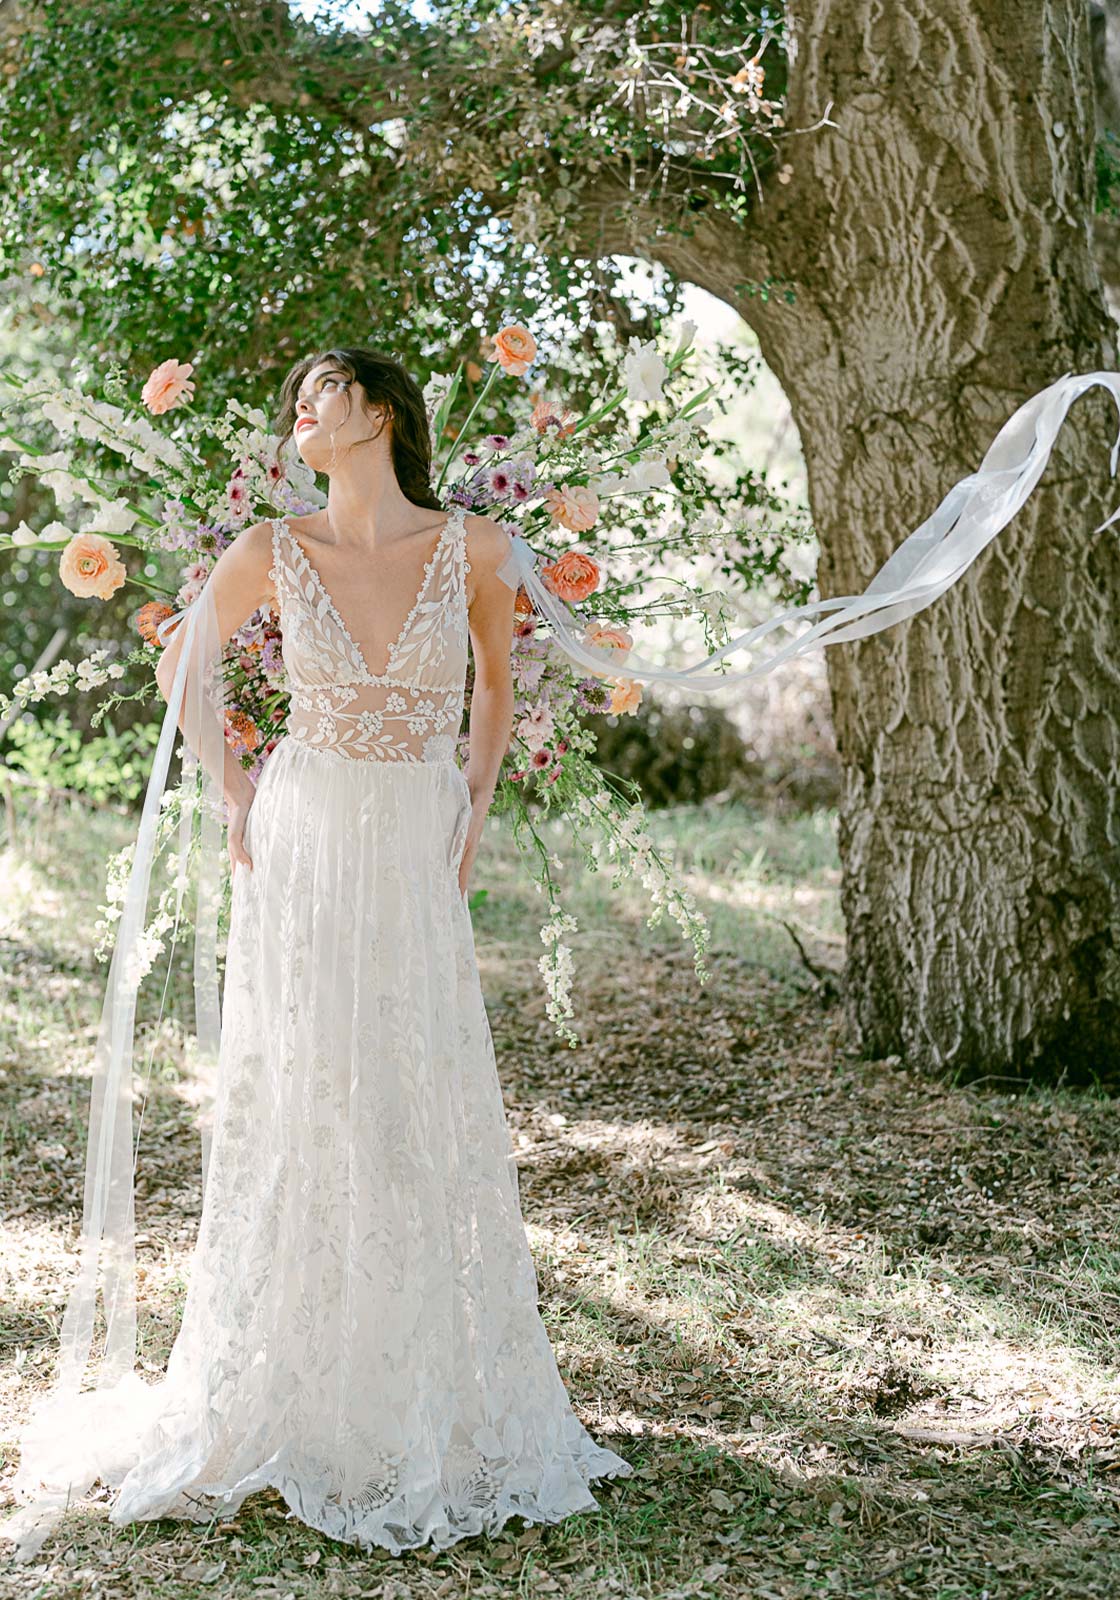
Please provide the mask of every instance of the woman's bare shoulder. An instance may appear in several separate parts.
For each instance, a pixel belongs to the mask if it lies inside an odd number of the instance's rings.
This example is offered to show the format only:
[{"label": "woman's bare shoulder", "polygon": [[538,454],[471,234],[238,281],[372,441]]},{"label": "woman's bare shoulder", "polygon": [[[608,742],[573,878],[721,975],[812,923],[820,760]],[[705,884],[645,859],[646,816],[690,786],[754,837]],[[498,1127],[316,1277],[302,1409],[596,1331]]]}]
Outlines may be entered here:
[{"label": "woman's bare shoulder", "polygon": [[472,569],[494,572],[509,553],[511,540],[506,528],[490,517],[478,514],[470,514],[464,518],[467,554]]},{"label": "woman's bare shoulder", "polygon": [[274,522],[281,519],[269,519],[259,521],[242,529],[223,554],[221,561],[227,572],[227,580],[232,579],[242,586],[252,588],[262,604],[276,601],[276,593],[273,578],[274,552]]}]

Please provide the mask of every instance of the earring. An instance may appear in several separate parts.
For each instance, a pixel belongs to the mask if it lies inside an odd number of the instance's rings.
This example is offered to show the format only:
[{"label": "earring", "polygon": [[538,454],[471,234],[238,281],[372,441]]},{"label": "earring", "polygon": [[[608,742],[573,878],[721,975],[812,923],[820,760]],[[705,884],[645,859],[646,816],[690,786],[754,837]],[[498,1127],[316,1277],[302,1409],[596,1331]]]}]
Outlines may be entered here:
[{"label": "earring", "polygon": [[335,444],[335,431],[331,430],[330,439],[332,448],[331,455],[330,464],[332,467],[336,464],[337,452]]}]

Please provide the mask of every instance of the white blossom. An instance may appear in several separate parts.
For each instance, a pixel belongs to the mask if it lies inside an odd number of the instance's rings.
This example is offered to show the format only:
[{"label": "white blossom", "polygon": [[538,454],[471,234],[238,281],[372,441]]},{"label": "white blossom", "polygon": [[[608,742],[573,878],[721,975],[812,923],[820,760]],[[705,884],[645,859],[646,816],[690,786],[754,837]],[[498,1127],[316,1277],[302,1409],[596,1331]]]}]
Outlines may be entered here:
[{"label": "white blossom", "polygon": [[102,500],[80,531],[84,533],[101,533],[109,537],[130,532],[139,519],[133,507],[126,501],[118,499],[110,501]]},{"label": "white blossom", "polygon": [[627,353],[624,357],[623,366],[628,396],[631,401],[646,401],[652,403],[661,400],[663,386],[668,374],[668,368],[653,339],[642,344],[635,336],[631,336]]},{"label": "white blossom", "polygon": [[686,319],[681,325],[680,335],[674,355],[678,355],[684,352],[691,344],[695,335],[697,326],[694,321]]}]

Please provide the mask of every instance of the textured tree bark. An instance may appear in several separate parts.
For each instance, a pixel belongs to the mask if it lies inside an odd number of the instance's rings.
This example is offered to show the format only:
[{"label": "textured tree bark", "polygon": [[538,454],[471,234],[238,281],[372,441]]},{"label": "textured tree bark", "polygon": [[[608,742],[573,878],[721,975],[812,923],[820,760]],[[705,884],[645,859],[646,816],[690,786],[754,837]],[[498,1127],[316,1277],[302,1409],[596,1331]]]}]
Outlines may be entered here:
[{"label": "textured tree bark", "polygon": [[[860,591],[893,548],[978,461],[1014,407],[1065,371],[1114,367],[1115,342],[1090,249],[1093,117],[1087,16],[1080,0],[939,0],[891,10],[872,0],[796,0],[789,125],[810,122],[830,99],[837,128],[802,141],[778,226],[767,230],[777,267],[796,279],[797,305],[754,322],[800,425],[822,555],[818,576],[822,595]],[[1120,497],[1106,466],[1118,419],[1111,399],[1097,390],[1076,403],[1032,500],[958,584],[925,612],[876,637],[826,651],[844,781],[840,825],[850,1005],[864,1048],[928,1070],[975,1074],[1062,1069],[1078,1076],[1120,1068],[1120,529],[1091,533]]]},{"label": "textured tree bark", "polygon": [[[823,596],[861,591],[899,542],[981,458],[998,429],[1021,402],[1065,372],[1115,368],[1115,335],[1092,254],[1094,101],[1088,13],[1081,0],[919,0],[903,9],[871,0],[792,0],[788,129],[809,128],[830,108],[832,126],[790,140],[791,182],[770,182],[745,234],[701,205],[691,237],[662,236],[656,215],[611,203],[609,176],[590,195],[600,245],[649,255],[738,306],[789,396],[806,458]],[[826,650],[843,781],[840,823],[849,1006],[864,1050],[937,1073],[1111,1075],[1120,1063],[1120,527],[1091,532],[1120,499],[1106,464],[1118,423],[1114,403],[1099,389],[1077,401],[1030,502],[949,593],[891,631]],[[771,276],[792,280],[797,300],[741,296],[734,283]]]},{"label": "textured tree bark", "polygon": [[[790,141],[791,182],[770,184],[746,234],[701,207],[690,237],[661,236],[656,217],[611,202],[609,176],[588,196],[601,246],[648,254],[739,307],[791,400],[806,457],[823,595],[857,592],[954,483],[977,466],[999,427],[1021,402],[1065,372],[1115,367],[1115,337],[1091,251],[1094,116],[1088,16],[1080,0],[922,0],[902,10],[871,0],[792,0],[788,128],[812,126],[831,103],[830,127]],[[1091,532],[1120,498],[1106,464],[1118,422],[1112,400],[1098,390],[1077,401],[1032,500],[956,586],[924,612],[871,639],[826,650],[843,781],[840,823],[849,1007],[865,1052],[901,1055],[920,1070],[965,1075],[1059,1072],[1080,1078],[1120,1070],[1120,527]],[[796,302],[739,295],[736,281],[788,277]]]}]

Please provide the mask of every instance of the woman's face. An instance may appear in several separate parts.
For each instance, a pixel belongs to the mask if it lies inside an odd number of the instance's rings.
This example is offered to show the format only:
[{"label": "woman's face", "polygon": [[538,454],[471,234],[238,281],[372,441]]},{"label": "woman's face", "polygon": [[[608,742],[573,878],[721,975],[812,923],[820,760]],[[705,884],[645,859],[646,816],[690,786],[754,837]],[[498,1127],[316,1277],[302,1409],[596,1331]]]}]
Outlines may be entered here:
[{"label": "woman's face", "polygon": [[326,472],[339,463],[351,445],[372,435],[375,430],[374,423],[364,405],[351,403],[355,398],[364,401],[364,391],[343,372],[328,362],[317,364],[305,377],[297,396],[294,440],[301,457],[312,470]]}]

